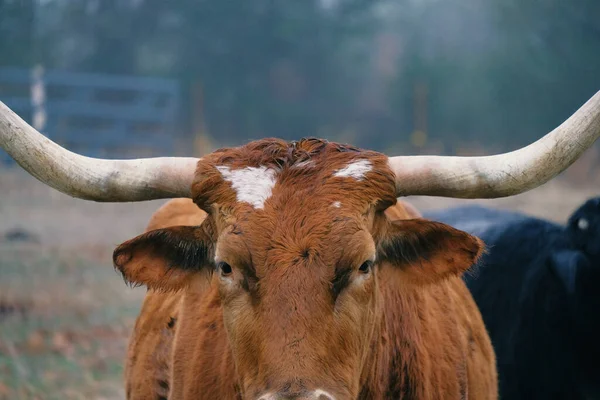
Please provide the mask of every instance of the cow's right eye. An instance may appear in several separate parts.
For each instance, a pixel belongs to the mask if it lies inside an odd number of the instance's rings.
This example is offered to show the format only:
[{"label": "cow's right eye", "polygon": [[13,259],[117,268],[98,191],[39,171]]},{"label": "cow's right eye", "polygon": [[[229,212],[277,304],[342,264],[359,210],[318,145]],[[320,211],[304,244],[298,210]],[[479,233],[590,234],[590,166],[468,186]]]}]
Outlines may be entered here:
[{"label": "cow's right eye", "polygon": [[227,276],[231,275],[232,271],[232,269],[230,265],[224,262],[220,262],[218,265],[218,268],[222,276]]},{"label": "cow's right eye", "polygon": [[373,262],[369,260],[370,261],[366,261],[360,266],[359,271],[364,274],[366,274],[370,273],[373,265]]}]

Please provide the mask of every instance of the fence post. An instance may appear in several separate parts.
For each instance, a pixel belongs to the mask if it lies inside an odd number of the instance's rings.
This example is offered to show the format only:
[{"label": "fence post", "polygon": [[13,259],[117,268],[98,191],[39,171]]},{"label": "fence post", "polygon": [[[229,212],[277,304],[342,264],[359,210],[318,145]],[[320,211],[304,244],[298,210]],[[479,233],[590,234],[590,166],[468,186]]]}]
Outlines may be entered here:
[{"label": "fence post", "polygon": [[427,107],[428,87],[426,82],[419,81],[414,84],[414,104],[414,130],[411,136],[411,141],[412,145],[420,150],[423,150],[427,143],[427,132],[428,128],[427,123]]},{"label": "fence post", "polygon": [[191,83],[190,98],[190,115],[193,140],[194,156],[200,157],[209,153],[213,150],[211,140],[207,133],[204,117],[204,102],[203,89],[201,81],[194,81]]},{"label": "fence post", "polygon": [[30,90],[32,110],[32,124],[35,129],[41,132],[45,129],[47,118],[45,107],[46,99],[46,94],[44,78],[44,69],[42,65],[37,65],[32,69],[31,76],[31,90]]}]

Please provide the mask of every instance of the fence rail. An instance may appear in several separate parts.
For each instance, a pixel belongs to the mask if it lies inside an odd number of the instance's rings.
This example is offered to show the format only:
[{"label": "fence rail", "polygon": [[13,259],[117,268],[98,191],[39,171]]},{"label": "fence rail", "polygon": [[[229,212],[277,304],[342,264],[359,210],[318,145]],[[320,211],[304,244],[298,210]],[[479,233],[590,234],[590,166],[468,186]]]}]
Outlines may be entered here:
[{"label": "fence rail", "polygon": [[[181,130],[178,123],[180,110],[180,88],[176,80],[130,76],[121,76],[36,69],[0,68],[0,100],[49,138],[72,151],[94,157],[128,158],[143,155],[163,155],[174,152]],[[12,159],[0,149],[0,163],[11,163]]]}]

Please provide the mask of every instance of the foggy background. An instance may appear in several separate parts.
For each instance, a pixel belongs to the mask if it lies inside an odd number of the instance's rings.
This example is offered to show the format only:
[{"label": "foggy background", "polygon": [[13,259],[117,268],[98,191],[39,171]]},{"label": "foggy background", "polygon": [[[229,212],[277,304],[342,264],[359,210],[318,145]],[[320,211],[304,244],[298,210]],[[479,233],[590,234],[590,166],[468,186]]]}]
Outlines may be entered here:
[{"label": "foggy background", "polygon": [[557,1],[517,0],[330,0],[291,2],[273,1],[119,0],[0,0],[0,66],[31,68],[39,64],[47,69],[175,79],[181,85],[177,132],[184,137],[206,136],[217,146],[242,144],[255,138],[276,137],[293,140],[306,136],[317,136],[396,154],[433,153],[450,154],[509,150],[529,143],[561,123],[600,88],[600,3],[594,0]]},{"label": "foggy background", "polygon": [[[600,89],[600,0],[389,0],[274,1],[270,0],[0,0],[0,100],[59,144],[83,154],[114,158],[123,153],[128,157],[185,155],[200,156],[222,146],[235,146],[268,136],[294,140],[311,135],[396,155],[407,154],[479,155],[510,151],[533,142],[560,124]],[[0,220],[0,399],[124,399],[122,372],[127,340],[146,290],[127,288],[112,267],[111,254],[116,245],[143,232],[151,215],[164,201],[123,204],[102,204],[73,199],[41,184],[16,166],[0,151]],[[423,197],[407,199],[421,209],[471,202],[518,210],[561,222],[588,197],[599,195],[598,144],[558,178],[528,193],[504,199],[471,201]],[[143,87],[141,99],[136,100],[129,87]]]}]

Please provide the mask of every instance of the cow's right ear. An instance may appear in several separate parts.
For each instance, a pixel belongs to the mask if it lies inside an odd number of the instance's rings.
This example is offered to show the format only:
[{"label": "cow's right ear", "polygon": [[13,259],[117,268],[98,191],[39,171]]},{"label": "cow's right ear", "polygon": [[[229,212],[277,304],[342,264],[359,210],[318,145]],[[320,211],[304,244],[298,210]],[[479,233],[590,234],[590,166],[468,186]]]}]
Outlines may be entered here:
[{"label": "cow's right ear", "polygon": [[214,246],[203,225],[198,226],[179,226],[149,231],[119,245],[113,253],[113,261],[115,268],[121,272],[126,282],[136,285],[143,285],[149,288],[169,291],[183,288],[189,283],[192,276],[202,271],[212,271],[214,259]]}]

